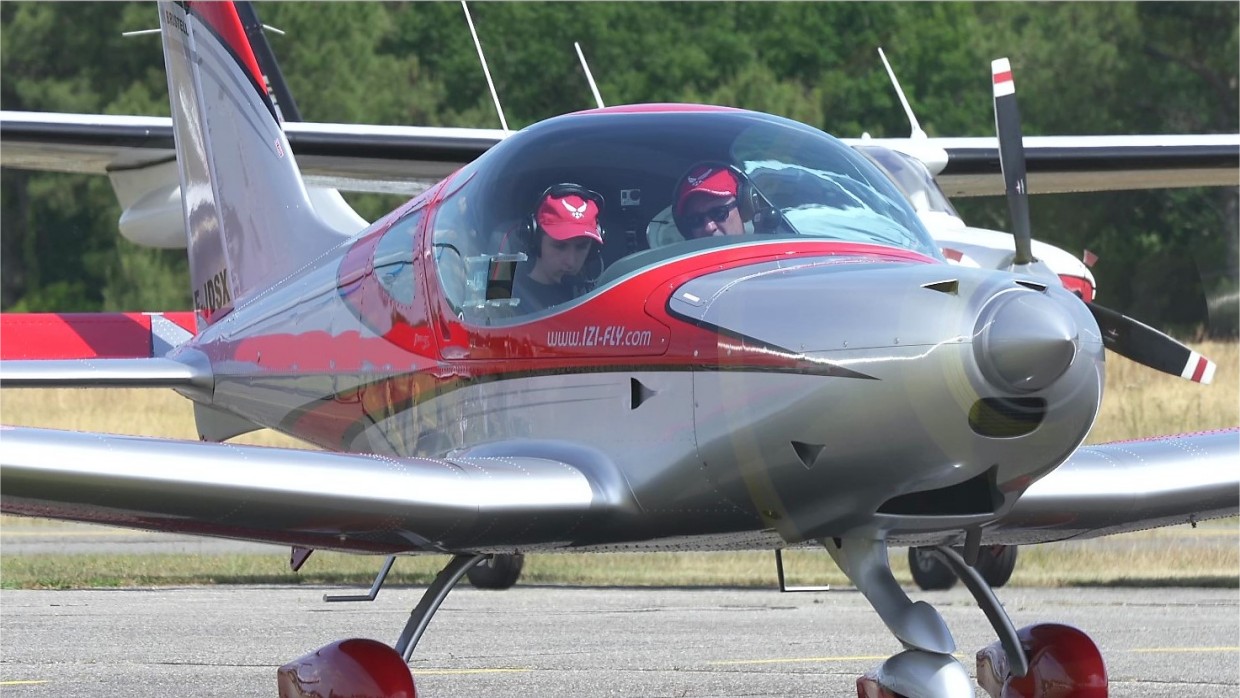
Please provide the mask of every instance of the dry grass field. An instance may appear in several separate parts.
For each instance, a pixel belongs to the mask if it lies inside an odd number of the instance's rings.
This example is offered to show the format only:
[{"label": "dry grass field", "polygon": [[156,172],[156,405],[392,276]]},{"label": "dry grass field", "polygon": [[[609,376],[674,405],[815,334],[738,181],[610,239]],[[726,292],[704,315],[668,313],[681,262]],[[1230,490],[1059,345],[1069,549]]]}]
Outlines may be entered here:
[{"label": "dry grass field", "polygon": [[[1199,584],[1234,586],[1240,581],[1240,529],[1235,520],[1206,523],[1195,529],[1184,526],[1087,541],[1024,548],[1011,584],[1050,586],[1102,584]],[[368,584],[377,566],[376,559],[323,553],[298,576],[289,573],[285,556],[238,555],[205,560],[184,556],[76,557],[70,565],[50,555],[3,559],[3,585],[66,586],[181,584],[199,581],[232,582],[263,581]],[[1089,442],[1094,443],[1240,425],[1240,344],[1211,342],[1193,346],[1219,364],[1213,385],[1201,386],[1155,372],[1112,354],[1108,356],[1105,400]],[[195,439],[190,403],[170,390],[7,390],[0,390],[0,423]],[[774,583],[772,555],[768,553],[549,555],[530,557],[523,578],[526,582],[651,585],[733,585],[766,586]],[[791,584],[848,584],[845,578],[822,551],[790,551],[787,561]],[[442,561],[439,557],[401,560],[393,571],[392,583],[427,583]],[[303,443],[268,430],[236,438],[234,442],[273,446],[305,447]],[[910,582],[903,550],[893,551],[893,566],[900,581]],[[37,520],[2,517],[0,527],[27,527],[45,525]]]}]

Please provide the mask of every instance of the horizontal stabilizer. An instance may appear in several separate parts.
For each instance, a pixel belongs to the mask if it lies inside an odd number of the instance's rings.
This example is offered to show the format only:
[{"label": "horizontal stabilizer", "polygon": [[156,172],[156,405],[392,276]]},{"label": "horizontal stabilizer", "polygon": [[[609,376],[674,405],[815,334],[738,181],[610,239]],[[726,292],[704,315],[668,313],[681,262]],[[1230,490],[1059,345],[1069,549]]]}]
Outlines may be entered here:
[{"label": "horizontal stabilizer", "polygon": [[0,360],[37,359],[145,358],[163,356],[171,349],[189,339],[196,332],[196,320],[193,312],[171,312],[163,313],[0,313]]},{"label": "horizontal stabilizer", "polygon": [[1034,484],[1020,498],[1012,511],[984,534],[986,543],[1032,543],[1096,537],[1240,514],[1240,428],[1082,447],[1065,463]]},{"label": "horizontal stabilizer", "polygon": [[524,456],[504,457],[408,458],[196,442],[0,426],[0,510],[7,513],[316,548],[375,553],[561,547],[613,508],[582,470],[564,462]]},{"label": "horizontal stabilizer", "polygon": [[7,388],[26,387],[126,387],[177,388],[210,390],[213,376],[205,361],[198,366],[165,357],[169,352],[193,336],[196,319],[193,312],[167,313],[0,313],[0,384]]}]

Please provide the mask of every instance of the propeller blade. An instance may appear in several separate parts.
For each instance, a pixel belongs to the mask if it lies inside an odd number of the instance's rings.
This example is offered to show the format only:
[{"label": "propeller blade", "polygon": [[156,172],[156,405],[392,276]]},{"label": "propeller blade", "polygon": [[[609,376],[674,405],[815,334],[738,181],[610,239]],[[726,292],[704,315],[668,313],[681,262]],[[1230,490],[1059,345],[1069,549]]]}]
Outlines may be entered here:
[{"label": "propeller blade", "polygon": [[1032,253],[1031,233],[1023,140],[1014,84],[1009,59],[1001,58],[992,61],[992,73],[996,129],[999,146],[1000,164],[1004,179],[1015,245],[1014,265],[1027,265],[1034,261]]},{"label": "propeller blade", "polygon": [[1204,384],[1211,383],[1217,366],[1213,362],[1163,333],[1132,318],[1094,303],[1086,303],[1102,331],[1103,341],[1105,347],[1133,361],[1166,373]]}]

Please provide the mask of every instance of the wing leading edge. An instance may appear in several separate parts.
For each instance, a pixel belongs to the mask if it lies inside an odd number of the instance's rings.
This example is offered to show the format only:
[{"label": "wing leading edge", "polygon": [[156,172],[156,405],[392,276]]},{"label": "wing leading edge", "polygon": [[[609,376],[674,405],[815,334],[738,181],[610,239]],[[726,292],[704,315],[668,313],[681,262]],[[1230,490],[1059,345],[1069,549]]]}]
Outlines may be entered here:
[{"label": "wing leading edge", "polygon": [[2,427],[3,459],[0,469],[0,510],[8,513],[353,552],[386,553],[548,549],[570,545],[579,531],[624,508],[625,496],[598,476],[599,462],[573,464],[537,457],[494,457],[402,458],[196,442],[28,428]]},{"label": "wing leading edge", "polygon": [[1237,515],[1240,511],[1240,428],[1082,447],[1064,464],[1034,484],[1023,494],[1012,511],[984,533],[985,542],[1020,544],[1082,539]]}]

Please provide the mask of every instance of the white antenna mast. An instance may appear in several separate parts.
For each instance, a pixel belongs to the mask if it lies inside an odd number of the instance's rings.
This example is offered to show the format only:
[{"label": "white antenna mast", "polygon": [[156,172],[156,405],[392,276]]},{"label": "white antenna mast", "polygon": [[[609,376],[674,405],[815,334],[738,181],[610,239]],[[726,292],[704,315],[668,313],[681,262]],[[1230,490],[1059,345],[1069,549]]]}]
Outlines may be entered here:
[{"label": "white antenna mast", "polygon": [[[120,34],[124,37],[130,37],[154,34],[159,34],[162,29],[155,28],[151,29],[127,31]],[[286,32],[270,25],[262,24],[264,29],[279,35],[285,35]]]},{"label": "white antenna mast", "polygon": [[574,46],[586,76],[588,83],[596,102],[597,106],[601,109],[605,106],[602,99],[594,79],[578,42],[574,42]]},{"label": "white antenna mast", "polygon": [[910,121],[912,138],[927,138],[927,134],[922,130],[890,65],[884,54],[883,49],[879,47],[878,52],[883,63],[896,91],[899,99]]},{"label": "white antenna mast", "polygon": [[486,60],[467,5],[466,0],[461,0],[461,2],[474,43],[483,68],[487,83],[500,120],[501,126],[505,131],[509,130],[508,126],[497,95]]}]

